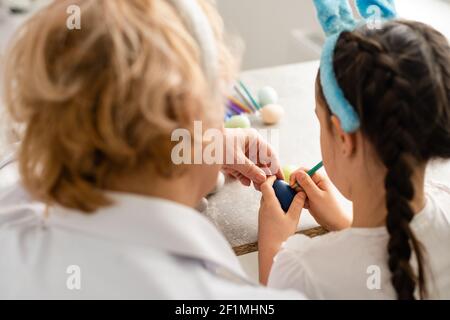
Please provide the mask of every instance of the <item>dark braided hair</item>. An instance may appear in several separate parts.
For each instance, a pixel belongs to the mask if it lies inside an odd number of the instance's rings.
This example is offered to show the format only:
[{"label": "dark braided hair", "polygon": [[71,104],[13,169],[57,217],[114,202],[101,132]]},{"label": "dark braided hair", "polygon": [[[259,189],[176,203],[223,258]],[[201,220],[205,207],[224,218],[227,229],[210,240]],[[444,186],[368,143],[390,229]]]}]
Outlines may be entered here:
[{"label": "dark braided hair", "polygon": [[[334,68],[338,82],[348,100],[354,107],[361,119],[361,132],[375,148],[377,154],[387,170],[385,181],[387,217],[386,226],[390,236],[388,243],[388,265],[392,274],[391,281],[399,299],[415,299],[415,291],[417,286],[422,299],[426,297],[426,285],[423,248],[410,227],[410,223],[415,215],[409,203],[414,199],[415,193],[412,177],[416,165],[425,164],[433,158],[450,158],[450,48],[448,42],[444,36],[429,26],[418,22],[398,20],[385,23],[382,28],[372,30],[365,26],[359,27],[356,31],[343,33],[337,43],[334,59]],[[410,262],[413,251],[417,260],[418,268],[416,275]]]}]

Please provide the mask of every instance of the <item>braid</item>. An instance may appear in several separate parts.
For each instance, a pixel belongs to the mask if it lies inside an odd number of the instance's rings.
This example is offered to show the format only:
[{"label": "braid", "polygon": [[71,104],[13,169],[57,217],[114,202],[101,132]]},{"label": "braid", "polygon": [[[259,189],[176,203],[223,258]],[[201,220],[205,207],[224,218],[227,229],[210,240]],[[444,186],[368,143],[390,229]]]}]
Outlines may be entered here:
[{"label": "braid", "polygon": [[[410,205],[419,190],[415,190],[412,178],[417,166],[425,165],[429,160],[436,158],[450,158],[450,47],[446,38],[434,29],[422,23],[399,20],[385,23],[381,29],[371,30],[363,26],[352,32],[342,32],[337,44],[334,55],[334,70],[339,84],[348,100],[355,109],[361,120],[361,133],[370,142],[386,169],[385,185],[386,227],[390,237],[387,245],[388,259],[388,266],[391,272],[391,282],[399,299],[415,299],[416,288],[422,299],[427,296],[424,257],[424,251],[410,226],[415,214]],[[411,263],[413,253],[417,261],[417,275]]]},{"label": "braid", "polygon": [[[412,180],[413,170],[409,159],[422,159],[421,151],[417,147],[417,142],[422,138],[411,129],[411,123],[419,122],[411,107],[417,99],[416,90],[410,80],[406,77],[401,69],[400,64],[386,49],[379,41],[354,33],[345,33],[337,46],[351,47],[355,54],[350,56],[357,59],[357,63],[352,67],[357,69],[356,74],[365,74],[361,80],[360,96],[352,101],[361,117],[363,133],[369,137],[387,171],[385,179],[386,201],[387,214],[386,219],[386,225],[390,238],[388,242],[388,265],[391,272],[391,281],[399,299],[415,300],[415,289],[418,284],[421,298],[426,295],[424,261],[421,246],[410,227],[410,223],[415,215],[409,203],[414,199],[415,192]],[[335,69],[340,69],[341,59],[347,59],[348,50],[342,50],[335,54]],[[418,276],[416,276],[410,262],[413,250],[417,259],[418,265]],[[346,75],[349,70],[338,74],[338,81],[345,82]],[[344,89],[349,85],[343,84]]]},{"label": "braid", "polygon": [[386,224],[390,237],[388,244],[388,251],[389,257],[388,262],[389,268],[392,274],[391,281],[397,293],[398,298],[404,300],[411,300],[415,299],[414,294],[417,281],[410,263],[412,250],[410,242],[413,244],[414,251],[419,260],[419,286],[422,290],[424,277],[422,270],[422,255],[418,241],[410,228],[410,223],[414,216],[414,213],[408,203],[413,199],[414,191],[411,181],[411,177],[412,171],[410,167],[402,156],[394,155],[386,156],[383,160],[387,168],[387,174],[385,179],[386,197],[386,205],[388,212],[386,220]]},{"label": "braid", "polygon": [[374,53],[374,68],[379,69],[388,74],[388,81],[380,103],[388,108],[379,118],[380,122],[384,124],[382,132],[376,139],[375,147],[381,159],[387,170],[385,181],[387,215],[386,220],[386,225],[390,238],[388,242],[388,265],[392,275],[391,280],[400,300],[413,300],[417,280],[410,262],[413,248],[419,264],[419,288],[425,293],[424,284],[423,261],[420,245],[409,225],[415,215],[409,203],[413,200],[415,192],[411,179],[413,171],[407,160],[408,155],[416,156],[415,139],[406,128],[410,111],[409,106],[414,98],[412,94],[414,91],[409,81],[403,77],[398,69],[396,61],[387,53],[378,49]]}]

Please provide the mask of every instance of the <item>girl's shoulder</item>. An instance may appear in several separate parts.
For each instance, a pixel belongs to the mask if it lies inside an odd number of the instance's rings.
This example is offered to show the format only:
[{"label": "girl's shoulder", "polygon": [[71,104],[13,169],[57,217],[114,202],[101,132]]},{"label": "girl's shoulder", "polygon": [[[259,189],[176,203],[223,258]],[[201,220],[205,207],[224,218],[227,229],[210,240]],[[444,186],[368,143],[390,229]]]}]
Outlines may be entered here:
[{"label": "girl's shoulder", "polygon": [[432,180],[430,180],[425,183],[425,191],[428,197],[430,197],[434,199],[440,203],[446,204],[450,206],[450,185],[448,184],[444,184],[444,183]]},{"label": "girl's shoulder", "polygon": [[421,219],[424,221],[434,221],[439,224],[440,227],[450,226],[450,185],[434,181],[427,181],[425,185],[425,191],[427,199],[427,207],[424,211],[423,217],[418,216],[418,222],[422,222]]},{"label": "girl's shoulder", "polygon": [[[427,181],[425,185],[426,205],[420,214],[416,215],[411,223],[411,226],[416,235],[421,241],[429,246],[428,250],[434,250],[436,245],[440,247],[439,243],[448,243],[450,240],[450,186],[436,181]],[[438,244],[433,242],[439,239]]]},{"label": "girl's shoulder", "polygon": [[325,299],[333,297],[342,297],[343,293],[335,292],[336,288],[349,287],[349,279],[357,279],[352,285],[353,290],[349,290],[346,294],[345,298],[355,298],[350,293],[364,291],[367,275],[367,268],[372,265],[378,265],[386,247],[385,238],[378,235],[362,236],[350,229],[338,232],[333,232],[314,238],[310,238],[303,235],[297,235],[290,238],[283,244],[282,248],[275,258],[269,279],[269,286],[280,288],[290,288],[302,291],[311,299]]},{"label": "girl's shoulder", "polygon": [[311,238],[304,235],[296,235],[289,238],[282,246],[283,249],[291,250],[303,254],[316,254],[325,251],[336,252],[341,250],[346,251],[350,244],[353,248],[358,247],[366,241],[362,240],[367,238],[367,242],[379,242],[386,238],[386,229],[384,228],[370,228],[366,229],[350,228],[339,231],[331,232],[317,237]]},{"label": "girl's shoulder", "polygon": [[[310,238],[304,235],[295,235],[288,239],[283,245],[274,262],[269,280],[269,285],[279,288],[293,288],[305,292],[309,298],[320,299],[333,297],[348,298],[366,297],[371,298],[395,298],[395,293],[390,285],[389,273],[386,263],[386,249],[389,235],[385,227],[378,228],[351,228],[337,232],[333,232],[314,238]],[[443,252],[448,249],[441,244],[448,243],[450,235],[450,187],[444,184],[435,182],[426,182],[427,205],[422,213],[416,216],[413,222],[413,227],[418,236],[432,256],[448,256]],[[366,284],[368,272],[372,266],[378,266],[382,270],[383,277],[382,281],[385,286],[386,290],[376,291],[368,291]],[[341,287],[348,287],[347,292],[342,292]],[[446,261],[441,261],[439,265],[443,265]]]},{"label": "girl's shoulder", "polygon": [[334,247],[339,243],[349,238],[350,234],[349,229],[335,232],[330,232],[320,236],[312,238],[301,234],[298,234],[291,237],[282,245],[282,249],[295,251],[296,253],[306,254],[310,252],[316,252],[320,248],[330,248]]},{"label": "girl's shoulder", "polygon": [[[387,240],[389,236],[385,227],[377,228],[350,228],[343,230],[334,232],[330,232],[324,235],[313,238],[308,237],[304,235],[296,235],[289,238],[283,245],[283,249],[288,249],[303,254],[313,253],[315,254],[321,251],[328,250],[334,251],[339,249],[347,250],[349,244],[358,247],[361,245],[365,246],[371,243],[379,243]],[[427,205],[422,214],[417,216],[415,220],[426,219],[440,220],[445,219],[450,223],[450,185],[434,181],[427,181],[425,185],[425,189],[427,200]]]},{"label": "girl's shoulder", "polygon": [[[350,228],[344,230],[328,233],[319,237],[311,238],[304,235],[296,235],[291,237],[283,244],[281,249],[275,259],[275,263],[284,263],[289,262],[296,265],[298,269],[302,269],[305,274],[313,270],[316,272],[323,268],[328,269],[322,271],[327,272],[332,271],[328,268],[341,267],[345,268],[349,261],[362,260],[370,260],[374,257],[383,255],[388,240],[388,236],[385,228],[367,229],[358,229]],[[329,265],[325,268],[324,261]]]},{"label": "girl's shoulder", "polygon": [[[337,252],[341,250],[347,250],[351,244],[353,248],[372,244],[377,244],[388,240],[388,232],[384,226],[379,228],[351,228],[335,232],[330,232],[322,236],[311,238],[304,235],[296,235],[291,237],[283,244],[282,249],[294,252],[304,255],[314,255],[323,254],[324,251]],[[450,222],[450,185],[434,181],[426,181],[425,188],[428,203],[422,215],[418,215],[415,220],[418,222],[422,219],[427,220],[431,219],[436,220],[440,220],[444,219]]]}]

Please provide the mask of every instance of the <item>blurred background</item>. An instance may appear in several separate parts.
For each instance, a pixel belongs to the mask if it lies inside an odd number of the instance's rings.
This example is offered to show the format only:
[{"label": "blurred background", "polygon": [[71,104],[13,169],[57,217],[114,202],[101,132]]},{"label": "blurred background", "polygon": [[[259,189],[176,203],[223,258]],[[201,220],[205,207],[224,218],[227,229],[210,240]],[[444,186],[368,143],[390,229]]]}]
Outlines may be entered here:
[{"label": "blurred background", "polygon": [[[243,47],[242,60],[242,70],[266,68],[281,65],[296,63],[318,59],[323,41],[323,35],[317,20],[312,0],[212,0],[217,2],[218,8],[224,19],[227,28],[233,39],[237,38]],[[450,0],[395,0],[401,17],[422,21],[432,25],[442,32],[450,39]],[[2,71],[2,57],[8,43],[20,24],[24,21],[34,12],[52,0],[0,0],[0,76]],[[5,147],[7,138],[4,129],[8,122],[2,107],[1,90],[0,91],[0,156],[5,153]]]},{"label": "blurred background", "polygon": [[[244,70],[268,67],[317,59],[320,52],[323,36],[315,16],[312,0],[215,0],[229,31],[240,38],[245,46],[242,64]],[[403,17],[426,22],[434,26],[450,38],[450,0],[396,0],[399,13]],[[51,0],[0,0],[0,56],[16,27],[34,11]]]},{"label": "blurred background", "polygon": [[[216,0],[220,11],[225,21],[228,30],[242,38],[246,48],[243,59],[243,69],[252,69],[299,62],[315,59],[318,59],[323,39],[323,34],[316,19],[312,0]],[[442,32],[450,39],[450,0],[396,0],[398,11],[402,17],[429,23]]]}]

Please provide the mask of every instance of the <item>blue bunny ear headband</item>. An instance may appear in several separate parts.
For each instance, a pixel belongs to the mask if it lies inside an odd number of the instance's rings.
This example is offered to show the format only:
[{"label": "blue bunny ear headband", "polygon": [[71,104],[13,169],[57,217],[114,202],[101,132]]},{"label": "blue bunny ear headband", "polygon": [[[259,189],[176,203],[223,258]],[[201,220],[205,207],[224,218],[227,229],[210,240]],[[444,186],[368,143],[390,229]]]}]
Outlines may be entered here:
[{"label": "blue bunny ear headband", "polygon": [[[333,65],[335,47],[342,32],[347,31],[352,31],[361,24],[370,23],[380,24],[383,21],[393,20],[397,17],[394,0],[356,0],[356,7],[363,20],[357,20],[354,16],[348,0],[314,0],[319,20],[327,37],[322,52],[320,66],[320,77],[323,93],[332,113],[339,118],[342,127],[345,132],[350,133],[356,132],[360,126],[360,120],[358,115],[355,110],[345,97],[345,96],[337,81]],[[374,25],[372,27],[376,28],[378,26]]]}]

